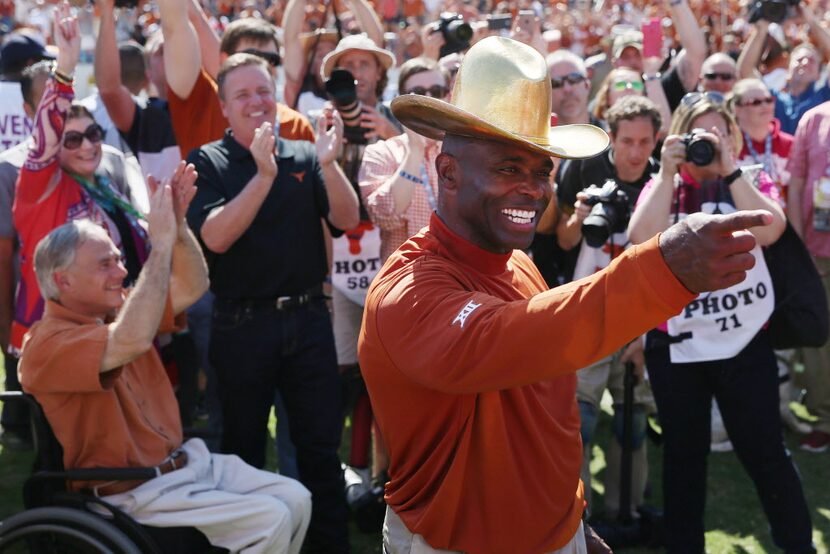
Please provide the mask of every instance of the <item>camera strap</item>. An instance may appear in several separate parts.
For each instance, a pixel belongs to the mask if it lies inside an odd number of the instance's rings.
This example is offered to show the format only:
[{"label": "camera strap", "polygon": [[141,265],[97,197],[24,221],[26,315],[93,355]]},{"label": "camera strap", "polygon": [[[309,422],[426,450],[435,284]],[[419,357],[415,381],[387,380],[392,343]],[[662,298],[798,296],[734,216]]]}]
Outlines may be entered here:
[{"label": "camera strap", "polygon": [[764,171],[774,180],[778,179],[772,162],[772,133],[768,133],[765,139],[764,156],[761,160],[759,154],[755,149],[752,140],[746,131],[744,133],[744,139],[746,143],[748,151],[756,163],[762,163]]},{"label": "camera strap", "polygon": [[424,189],[427,197],[428,202],[433,212],[437,209],[437,205],[434,194],[426,169],[426,164],[422,163],[420,170],[421,176],[420,184]]}]

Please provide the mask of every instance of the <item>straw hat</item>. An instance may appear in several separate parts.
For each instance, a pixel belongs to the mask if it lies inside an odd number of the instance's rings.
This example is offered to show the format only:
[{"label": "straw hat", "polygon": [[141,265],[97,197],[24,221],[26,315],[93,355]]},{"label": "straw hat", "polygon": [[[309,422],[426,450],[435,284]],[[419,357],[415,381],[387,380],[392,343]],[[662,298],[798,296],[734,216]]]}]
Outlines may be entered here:
[{"label": "straw hat", "polygon": [[586,158],[595,156],[607,148],[610,140],[604,131],[593,125],[580,124],[551,127],[551,85],[545,60],[535,49],[512,39],[501,37],[488,37],[475,44],[467,53],[462,61],[452,93],[452,102],[412,94],[396,97],[391,104],[393,113],[401,123],[422,135],[437,140],[443,140],[445,133],[476,138],[483,138],[515,143],[534,151],[562,158]]},{"label": "straw hat", "polygon": [[339,41],[335,50],[328,54],[323,60],[321,67],[321,74],[324,80],[329,78],[331,71],[335,68],[340,57],[352,51],[361,51],[368,52],[375,55],[382,67],[387,70],[395,64],[395,56],[389,51],[379,47],[364,33],[360,34],[346,36]]}]

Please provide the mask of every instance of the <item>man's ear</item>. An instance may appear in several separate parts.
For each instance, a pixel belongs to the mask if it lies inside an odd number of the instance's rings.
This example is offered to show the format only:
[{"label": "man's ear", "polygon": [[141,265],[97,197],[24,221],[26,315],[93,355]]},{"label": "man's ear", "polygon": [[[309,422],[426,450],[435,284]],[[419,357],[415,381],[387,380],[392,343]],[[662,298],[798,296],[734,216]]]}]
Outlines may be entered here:
[{"label": "man's ear", "polygon": [[442,152],[436,157],[436,170],[438,177],[439,187],[447,193],[452,194],[456,194],[459,183],[459,168],[457,160],[450,154]]},{"label": "man's ear", "polygon": [[60,292],[65,292],[71,289],[71,279],[66,271],[55,271],[52,275],[53,282],[54,282]]}]

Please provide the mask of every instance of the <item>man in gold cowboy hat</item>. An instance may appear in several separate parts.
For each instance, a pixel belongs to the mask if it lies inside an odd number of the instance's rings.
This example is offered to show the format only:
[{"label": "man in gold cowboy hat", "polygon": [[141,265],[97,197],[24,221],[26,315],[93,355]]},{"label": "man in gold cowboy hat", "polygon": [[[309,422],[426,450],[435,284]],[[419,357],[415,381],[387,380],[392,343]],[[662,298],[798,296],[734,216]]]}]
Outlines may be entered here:
[{"label": "man in gold cowboy hat", "polygon": [[[436,164],[439,181],[438,207],[428,226],[390,257],[369,290],[360,342],[360,361],[377,420],[390,452],[389,482],[386,486],[385,552],[586,553],[585,533],[582,526],[583,490],[579,477],[581,457],[575,371],[604,356],[678,312],[700,291],[717,289],[741,281],[750,266],[753,237],[743,229],[771,222],[771,215],[762,211],[691,217],[618,257],[606,270],[551,291],[522,249],[531,243],[536,222],[550,200],[551,157],[590,157],[605,149],[608,138],[597,128],[585,125],[550,127],[550,85],[544,59],[531,48],[506,38],[491,37],[474,45],[463,60],[450,103],[411,94],[394,100],[392,109],[404,125],[444,143]],[[590,540],[591,551],[608,551],[603,542]]]}]

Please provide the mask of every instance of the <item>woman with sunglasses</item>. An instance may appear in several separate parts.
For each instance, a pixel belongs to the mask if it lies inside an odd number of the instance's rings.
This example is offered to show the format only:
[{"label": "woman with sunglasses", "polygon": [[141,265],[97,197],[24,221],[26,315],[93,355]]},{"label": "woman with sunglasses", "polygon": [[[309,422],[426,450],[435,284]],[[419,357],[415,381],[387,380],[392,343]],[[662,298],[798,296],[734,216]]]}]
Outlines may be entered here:
[{"label": "woman with sunglasses", "polygon": [[42,316],[43,305],[34,272],[33,253],[38,242],[52,230],[69,220],[87,218],[103,226],[121,251],[128,273],[125,286],[135,281],[148,253],[147,234],[140,221],[142,217],[115,185],[99,168],[102,158],[103,131],[86,108],[73,102],[74,95],[72,77],[80,52],[80,35],[77,18],[71,15],[69,5],[65,2],[54,9],[54,30],[59,53],[52,78],[48,80],[34,119],[33,144],[18,179],[14,209],[14,222],[21,241],[21,292],[17,304],[16,326],[23,332]]},{"label": "woman with sunglasses", "polygon": [[[593,104],[593,116],[607,128],[604,122],[607,110],[623,97],[631,95],[646,96],[656,104],[661,115],[663,123],[659,135],[661,139],[668,132],[668,123],[671,119],[671,110],[657,71],[647,71],[645,75],[656,75],[658,78],[650,78],[645,82],[642,76],[632,68],[622,67],[612,69],[600,85]],[[649,58],[645,61],[653,63],[654,58]]]},{"label": "woman with sunglasses", "polygon": [[787,161],[794,138],[791,134],[783,132],[779,121],[774,117],[775,107],[775,98],[762,80],[753,78],[738,80],[727,99],[727,104],[734,113],[743,138],[743,147],[738,157],[738,166],[761,165],[763,170],[779,188],[782,200],[786,198],[786,185],[791,174],[786,170]]},{"label": "woman with sunglasses", "polygon": [[[710,448],[710,419],[712,399],[716,399],[735,452],[752,479],[771,528],[773,542],[787,553],[813,552],[810,517],[797,471],[784,444],[778,401],[778,371],[775,356],[764,327],[775,306],[770,277],[760,247],[775,242],[786,226],[776,187],[763,171],[755,184],[744,176],[735,159],[742,142],[740,129],[718,93],[688,93],[678,107],[662,149],[661,170],[643,189],[629,224],[629,239],[637,245],[694,212],[729,213],[738,210],[764,209],[773,215],[771,224],[751,229],[758,246],[752,251],[756,264],[739,284],[696,298],[677,316],[647,334],[645,347],[646,365],[658,409],[663,438],[663,490],[668,553],[703,553],[707,458]],[[699,166],[687,160],[689,133],[694,130],[693,140],[702,140],[710,146],[692,146],[710,152],[711,162]],[[707,155],[696,160],[703,164]]]}]

